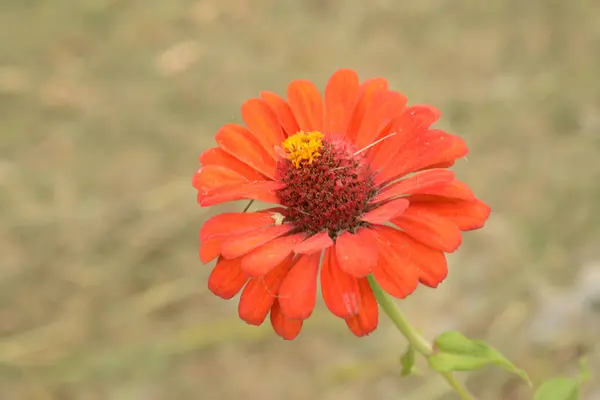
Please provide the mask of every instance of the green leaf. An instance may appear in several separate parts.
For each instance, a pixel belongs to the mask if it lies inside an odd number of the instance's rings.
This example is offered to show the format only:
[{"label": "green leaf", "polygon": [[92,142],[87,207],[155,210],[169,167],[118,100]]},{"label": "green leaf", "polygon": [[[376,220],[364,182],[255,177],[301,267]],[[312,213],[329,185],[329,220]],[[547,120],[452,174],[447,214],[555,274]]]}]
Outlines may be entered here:
[{"label": "green leaf", "polygon": [[458,331],[450,331],[442,334],[436,338],[434,343],[435,353],[429,357],[429,363],[432,368],[440,372],[461,371],[468,371],[478,369],[490,365],[497,365],[517,375],[531,386],[531,382],[525,371],[517,367],[509,361],[495,349],[483,341],[468,339]]},{"label": "green leaf", "polygon": [[590,379],[590,373],[585,360],[581,359],[579,363],[580,369],[580,373],[578,377],[574,378],[561,377],[548,380],[543,383],[536,391],[534,395],[534,400],[578,400],[581,386],[584,382]]},{"label": "green leaf", "polygon": [[414,372],[415,356],[415,351],[413,347],[409,346],[406,351],[402,356],[400,360],[402,367],[401,376],[407,376]]},{"label": "green leaf", "polygon": [[579,391],[580,383],[577,379],[560,377],[546,381],[537,389],[534,396],[534,400],[579,400]]}]

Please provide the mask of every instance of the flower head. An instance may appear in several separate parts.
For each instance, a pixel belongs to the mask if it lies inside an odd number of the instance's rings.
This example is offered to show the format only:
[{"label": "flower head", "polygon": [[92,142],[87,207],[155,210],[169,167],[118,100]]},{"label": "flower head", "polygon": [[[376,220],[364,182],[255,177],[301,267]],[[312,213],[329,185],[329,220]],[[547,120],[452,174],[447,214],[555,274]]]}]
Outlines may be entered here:
[{"label": "flower head", "polygon": [[378,306],[366,277],[371,274],[383,289],[397,298],[407,297],[421,284],[435,288],[447,275],[446,253],[455,251],[461,243],[461,232],[482,227],[491,210],[447,168],[469,151],[461,138],[430,127],[441,115],[435,108],[424,105],[407,106],[404,95],[389,89],[386,79],[374,78],[361,83],[353,70],[341,69],[330,78],[323,97],[311,81],[295,80],[288,86],[287,101],[273,92],[262,92],[259,98],[248,100],[242,107],[242,116],[246,126],[227,124],[216,135],[217,146],[200,155],[201,167],[192,178],[200,206],[209,206],[229,201],[247,199],[273,203],[275,207],[253,212],[220,214],[208,220],[201,230],[200,257],[204,263],[219,258],[209,278],[209,290],[223,298],[231,298],[241,291],[238,315],[249,324],[261,325],[269,314],[274,331],[286,340],[295,338],[315,306],[319,278],[323,298],[330,311],[343,320],[357,337],[369,334],[378,325]]}]

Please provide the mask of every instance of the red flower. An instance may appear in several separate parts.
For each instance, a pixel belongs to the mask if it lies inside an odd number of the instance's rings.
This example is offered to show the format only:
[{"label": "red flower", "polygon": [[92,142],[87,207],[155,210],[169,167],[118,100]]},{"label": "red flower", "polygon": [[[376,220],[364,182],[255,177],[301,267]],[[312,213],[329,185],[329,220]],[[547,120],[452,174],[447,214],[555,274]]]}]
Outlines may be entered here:
[{"label": "red flower", "polygon": [[371,333],[378,325],[378,306],[366,276],[371,274],[383,289],[397,298],[404,298],[415,290],[419,282],[434,288],[448,275],[445,254],[456,250],[461,243],[461,232],[482,227],[491,210],[447,168],[469,151],[461,138],[430,127],[440,116],[439,111],[427,105],[406,106],[407,98],[389,89],[386,79],[376,78],[360,83],[355,71],[343,69],[336,72],[328,82],[323,99],[313,83],[302,80],[293,81],[288,88],[288,101],[271,92],[260,92],[260,98],[249,99],[242,107],[242,117],[246,125],[226,124],[216,135],[217,146],[200,155],[201,167],[193,178],[200,206],[209,206],[233,200],[252,199],[280,206],[249,213],[225,213],[209,219],[201,230],[200,258],[206,263],[219,257],[208,283],[210,291],[227,300],[242,290],[239,305],[239,316],[249,324],[261,325],[268,313],[275,332],[285,339],[294,339],[315,306],[319,275],[324,301],[331,312],[344,320],[355,335],[362,336]]}]

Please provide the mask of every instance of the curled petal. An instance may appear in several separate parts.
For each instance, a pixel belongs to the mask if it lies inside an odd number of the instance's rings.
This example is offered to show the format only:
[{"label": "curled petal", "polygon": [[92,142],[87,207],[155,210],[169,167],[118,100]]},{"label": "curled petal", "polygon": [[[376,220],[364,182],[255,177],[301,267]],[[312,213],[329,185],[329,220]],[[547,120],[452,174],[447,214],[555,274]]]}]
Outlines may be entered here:
[{"label": "curled petal", "polygon": [[304,255],[300,256],[285,278],[280,288],[279,299],[282,313],[289,319],[307,319],[312,313],[316,302],[317,276],[320,260],[321,253],[316,253],[309,255]]},{"label": "curled petal", "polygon": [[272,306],[270,314],[270,320],[273,328],[277,335],[281,337],[285,340],[291,340],[295,339],[300,332],[303,324],[303,320],[297,318],[296,320],[287,318],[281,311],[281,307],[279,301],[276,299]]},{"label": "curled petal", "polygon": [[235,296],[239,292],[249,279],[249,277],[241,271],[240,259],[227,260],[229,259],[220,258],[210,274],[208,281],[208,287],[211,292],[224,299],[229,299]]},{"label": "curled petal", "polygon": [[378,304],[366,277],[358,279],[358,283],[360,294],[360,304],[359,311],[356,315],[350,316],[345,318],[345,322],[354,335],[358,337],[366,336],[375,330],[378,324]]},{"label": "curled petal", "polygon": [[202,262],[206,264],[214,259],[221,254],[221,248],[222,244],[225,240],[225,238],[215,238],[207,240],[201,243],[200,248],[200,258]]},{"label": "curled petal", "polygon": [[428,166],[420,169],[416,172],[429,169],[435,169],[448,168],[452,167],[455,163],[455,161],[449,161],[447,162],[442,162],[431,165]]},{"label": "curled petal", "polygon": [[264,321],[274,302],[278,294],[281,283],[289,270],[293,256],[287,257],[268,273],[264,276],[251,278],[242,292],[238,306],[238,311],[240,318],[249,324],[254,325],[261,325]]},{"label": "curled petal", "polygon": [[331,312],[338,317],[345,318],[358,314],[359,310],[361,296],[357,279],[343,271],[338,264],[334,249],[326,250],[321,271],[321,285],[323,300]]}]

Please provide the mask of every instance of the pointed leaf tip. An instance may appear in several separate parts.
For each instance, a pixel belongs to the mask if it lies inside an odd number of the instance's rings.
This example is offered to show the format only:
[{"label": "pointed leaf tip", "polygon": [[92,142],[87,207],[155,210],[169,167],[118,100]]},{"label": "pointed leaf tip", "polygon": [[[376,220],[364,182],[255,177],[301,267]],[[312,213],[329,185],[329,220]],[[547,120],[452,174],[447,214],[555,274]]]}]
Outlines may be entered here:
[{"label": "pointed leaf tip", "polygon": [[444,333],[437,337],[434,343],[436,351],[433,355],[429,357],[429,363],[432,368],[440,372],[461,371],[468,371],[478,369],[490,365],[498,365],[506,370],[515,374],[522,379],[531,387],[532,383],[525,371],[517,367],[491,346],[483,341],[469,339],[457,331],[450,331]]}]

